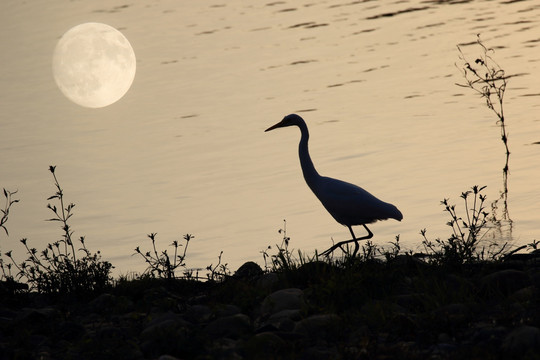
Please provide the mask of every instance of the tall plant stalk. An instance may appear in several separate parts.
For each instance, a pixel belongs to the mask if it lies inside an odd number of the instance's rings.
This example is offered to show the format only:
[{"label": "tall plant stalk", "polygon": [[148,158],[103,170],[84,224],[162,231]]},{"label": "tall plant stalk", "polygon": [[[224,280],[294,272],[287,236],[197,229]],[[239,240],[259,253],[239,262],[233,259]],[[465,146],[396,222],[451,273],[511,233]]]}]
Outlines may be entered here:
[{"label": "tall plant stalk", "polygon": [[[504,97],[508,81],[512,77],[517,75],[506,75],[504,70],[497,64],[490,55],[494,50],[485,46],[482,42],[478,34],[476,43],[481,47],[482,54],[472,62],[468,61],[466,57],[459,46],[457,46],[460,53],[459,59],[464,63],[458,66],[462,73],[465,80],[464,84],[457,83],[456,85],[469,88],[481,95],[486,102],[486,106],[495,113],[498,119],[497,122],[500,128],[500,134],[505,150],[505,163],[503,169],[503,188],[499,200],[502,200],[503,204],[502,219],[509,223],[511,233],[512,223],[508,208],[508,186],[509,164],[510,151],[508,144],[508,134],[506,126],[504,111]],[[492,208],[496,209],[496,203],[494,203]]]}]

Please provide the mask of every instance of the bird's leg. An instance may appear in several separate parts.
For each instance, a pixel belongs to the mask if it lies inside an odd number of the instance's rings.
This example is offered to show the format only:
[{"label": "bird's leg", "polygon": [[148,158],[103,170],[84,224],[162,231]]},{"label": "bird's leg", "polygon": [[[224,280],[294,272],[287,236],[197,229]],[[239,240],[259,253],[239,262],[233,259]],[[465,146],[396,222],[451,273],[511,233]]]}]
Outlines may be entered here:
[{"label": "bird's leg", "polygon": [[335,244],[330,248],[322,253],[320,255],[327,256],[340,246],[341,249],[342,245],[352,242],[355,242],[355,249],[353,253],[353,258],[359,250],[359,246],[358,241],[362,240],[366,240],[372,238],[373,234],[368,227],[364,224],[363,225],[366,230],[367,230],[368,234],[365,236],[357,239],[354,234],[351,226],[348,226],[349,229],[353,238],[353,239],[340,242],[336,244]]},{"label": "bird's leg", "polygon": [[353,239],[355,240],[355,249],[353,253],[353,258],[355,257],[359,249],[359,244],[357,239],[356,238],[351,226],[348,226],[349,229]]},{"label": "bird's leg", "polygon": [[353,253],[353,257],[355,257],[359,249],[359,244],[353,231],[351,226],[347,226],[350,231],[352,238],[352,240],[341,242],[337,245],[342,244],[339,246],[344,253],[346,251],[343,247],[344,244],[354,241],[355,245],[355,248]]}]

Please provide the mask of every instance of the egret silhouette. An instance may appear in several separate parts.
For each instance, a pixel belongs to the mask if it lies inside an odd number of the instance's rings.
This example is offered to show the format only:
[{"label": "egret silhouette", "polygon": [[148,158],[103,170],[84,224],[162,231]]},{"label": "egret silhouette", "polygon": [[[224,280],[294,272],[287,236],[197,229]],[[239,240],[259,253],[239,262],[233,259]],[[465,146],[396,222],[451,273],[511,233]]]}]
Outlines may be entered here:
[{"label": "egret silhouette", "polygon": [[[341,241],[322,253],[322,255],[328,255],[338,248],[348,243],[354,242],[356,246],[352,256],[355,256],[359,249],[358,241],[372,238],[373,234],[366,225],[378,221],[392,218],[401,221],[403,217],[401,212],[393,205],[382,201],[360,187],[343,181],[319,175],[314,166],[308,151],[309,132],[305,122],[298,114],[291,114],[284,117],[282,121],[264,130],[268,131],[278,128],[292,126],[299,126],[301,133],[301,138],[299,144],[299,157],[304,178],[307,184],[326,209],[337,222],[347,227],[352,235],[352,240]],[[355,225],[362,225],[369,234],[357,239],[351,227]]]}]

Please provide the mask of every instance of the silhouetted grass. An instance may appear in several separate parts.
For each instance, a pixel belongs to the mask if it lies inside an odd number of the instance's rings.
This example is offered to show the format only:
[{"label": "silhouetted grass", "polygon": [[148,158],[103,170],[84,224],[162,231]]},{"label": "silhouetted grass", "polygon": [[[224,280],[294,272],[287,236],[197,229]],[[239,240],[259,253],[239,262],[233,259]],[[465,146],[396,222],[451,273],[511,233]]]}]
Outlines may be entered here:
[{"label": "silhouetted grass", "polygon": [[0,219],[0,228],[4,229],[6,235],[10,235],[5,225],[7,223],[9,215],[10,210],[12,205],[20,201],[17,199],[13,199],[12,196],[18,192],[16,191],[12,191],[6,190],[4,187],[3,192],[5,199],[5,204],[4,209],[1,209],[2,215]]},{"label": "silhouetted grass", "polygon": [[[174,255],[169,255],[166,250],[158,251],[156,245],[156,233],[152,233],[147,236],[152,241],[152,250],[144,252],[140,250],[139,246],[135,248],[135,254],[139,254],[144,260],[148,266],[141,276],[149,276],[153,278],[196,280],[205,279],[209,281],[221,281],[231,274],[227,263],[222,264],[222,259],[223,251],[221,251],[218,257],[218,263],[215,265],[211,264],[206,267],[206,279],[199,276],[199,269],[188,268],[186,264],[187,249],[190,241],[195,237],[191,234],[184,235],[185,245],[180,244],[176,239],[170,245],[174,251]],[[180,255],[177,249],[183,245],[183,251]],[[182,274],[178,274],[176,270],[182,269]]]},{"label": "silhouetted grass", "polygon": [[488,231],[492,228],[491,224],[488,220],[488,214],[485,210],[485,203],[487,196],[482,193],[486,186],[480,187],[475,185],[469,190],[462,193],[460,197],[463,199],[463,214],[458,213],[456,205],[450,204],[448,199],[443,199],[440,204],[444,206],[444,211],[451,217],[447,224],[452,229],[452,233],[447,240],[442,240],[438,238],[434,240],[429,240],[426,234],[426,229],[419,231],[423,238],[422,244],[431,261],[441,264],[446,264],[456,266],[477,261],[492,260],[496,260],[504,256],[508,243],[506,242],[500,244],[496,242],[487,243],[482,241]]},{"label": "silhouetted grass", "polygon": [[178,248],[182,246],[177,240],[173,241],[171,245],[174,251],[174,255],[170,256],[165,249],[158,253],[156,246],[156,233],[152,233],[147,236],[152,241],[152,250],[143,253],[138,245],[135,249],[135,253],[141,255],[148,266],[147,270],[143,274],[143,275],[147,273],[154,277],[170,279],[177,278],[179,275],[175,273],[178,268],[183,268],[183,277],[190,278],[193,276],[193,272],[186,268],[185,260],[188,246],[190,241],[194,236],[190,234],[184,235],[185,244],[183,247],[183,252],[178,255]]},{"label": "silhouetted grass", "polygon": [[14,259],[11,250],[5,253],[11,262],[7,264],[2,259],[2,264],[6,266],[8,271],[3,273],[3,278],[9,281],[23,282],[29,285],[29,290],[49,294],[90,293],[102,291],[110,286],[112,279],[110,275],[112,264],[102,260],[100,252],[92,253],[88,250],[85,244],[85,238],[81,236],[79,240],[82,247],[76,250],[72,237],[73,233],[69,221],[73,214],[74,203],[65,204],[64,192],[58,181],[55,172],[55,166],[50,166],[48,170],[52,173],[57,191],[47,200],[55,200],[56,204],[50,203],[46,206],[55,214],[49,221],[60,223],[62,231],[62,240],[50,243],[40,252],[35,248],[31,247],[26,238],[20,241],[24,246],[27,256],[26,260],[19,263]]},{"label": "silhouetted grass", "polygon": [[[481,54],[477,56],[473,62],[469,61],[459,46],[461,64],[457,66],[461,71],[466,84],[455,84],[461,87],[469,88],[479,95],[485,100],[487,108],[491,110],[497,117],[497,123],[500,128],[501,142],[502,140],[505,150],[505,164],[503,168],[503,187],[499,200],[503,201],[502,219],[509,223],[511,236],[512,222],[509,214],[508,205],[508,186],[509,164],[510,151],[508,144],[508,133],[506,127],[506,120],[504,112],[504,98],[507,85],[509,79],[518,75],[507,75],[506,73],[493,58],[490,54],[495,53],[494,49],[486,47],[481,40],[478,33],[476,43],[480,48]],[[494,214],[497,208],[497,201],[493,201],[492,206]]]}]

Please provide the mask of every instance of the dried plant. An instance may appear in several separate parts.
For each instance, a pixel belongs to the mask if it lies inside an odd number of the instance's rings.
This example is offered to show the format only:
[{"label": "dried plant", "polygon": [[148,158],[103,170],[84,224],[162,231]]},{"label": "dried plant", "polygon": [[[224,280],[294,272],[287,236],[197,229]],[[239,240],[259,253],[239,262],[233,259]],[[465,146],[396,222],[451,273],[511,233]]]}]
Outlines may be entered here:
[{"label": "dried plant", "polygon": [[[457,83],[458,86],[469,88],[476,92],[486,101],[486,105],[497,117],[497,122],[500,128],[500,134],[505,150],[505,164],[503,168],[503,187],[500,198],[503,203],[502,217],[509,222],[511,232],[512,221],[511,221],[508,209],[508,188],[509,160],[510,152],[508,144],[508,134],[506,126],[506,120],[504,112],[504,96],[509,79],[518,75],[506,75],[505,71],[494,60],[491,55],[494,51],[494,49],[486,47],[481,40],[478,33],[476,42],[481,50],[481,54],[472,62],[467,59],[460,46],[457,46],[460,56],[461,64],[456,64],[462,73],[465,83],[463,84]],[[492,207],[494,215],[497,209],[497,202],[493,202]]]},{"label": "dried plant", "polygon": [[218,257],[218,262],[214,267],[212,263],[208,266],[207,266],[206,270],[211,271],[207,275],[207,280],[214,282],[221,282],[231,275],[229,268],[227,263],[223,264],[221,263],[222,259],[223,251],[221,251]]},{"label": "dried plant", "polygon": [[156,247],[156,233],[152,233],[147,236],[152,241],[152,250],[144,253],[137,246],[135,252],[141,256],[148,265],[147,271],[145,272],[157,277],[170,279],[177,278],[176,270],[179,268],[184,268],[184,276],[188,277],[192,274],[186,268],[185,259],[190,240],[195,237],[189,233],[183,236],[185,243],[182,254],[178,254],[178,248],[182,246],[179,241],[175,240],[171,244],[174,250],[172,257],[164,250],[159,253]]},{"label": "dried plant", "polygon": [[[109,262],[101,260],[101,255],[99,251],[93,254],[86,248],[84,236],[79,238],[82,247],[76,251],[72,238],[73,232],[68,222],[73,215],[74,203],[65,206],[64,199],[64,193],[55,174],[56,166],[50,166],[48,170],[52,173],[57,191],[47,200],[57,200],[57,205],[49,203],[47,207],[56,215],[48,221],[60,221],[63,232],[61,240],[48,244],[46,248],[38,254],[38,249],[29,246],[27,239],[19,241],[24,245],[28,258],[20,263],[16,262],[10,250],[4,254],[10,259],[11,263],[5,265],[6,271],[4,271],[4,261],[2,263],[3,277],[7,279],[25,282],[30,286],[30,290],[35,290],[42,293],[56,294],[77,293],[84,293],[100,291],[109,286],[112,280],[110,273],[112,266]],[[11,273],[12,267],[18,271],[15,275]]]},{"label": "dried plant", "polygon": [[18,192],[16,191],[9,191],[4,188],[3,191],[4,196],[6,200],[5,199],[5,204],[4,209],[0,210],[2,213],[2,215],[0,219],[0,228],[4,229],[5,233],[9,236],[9,233],[5,225],[8,219],[10,210],[13,204],[14,204],[20,201],[17,199],[13,199],[12,196]]},{"label": "dried plant", "polygon": [[447,240],[442,240],[438,238],[432,241],[427,238],[426,229],[419,231],[423,238],[422,244],[427,253],[438,263],[456,265],[481,260],[495,260],[501,256],[506,248],[507,242],[501,245],[496,243],[491,243],[486,246],[480,246],[481,241],[489,229],[488,222],[488,214],[485,210],[486,195],[481,193],[485,186],[480,187],[475,184],[471,189],[461,194],[464,204],[464,215],[459,215],[455,205],[449,203],[449,199],[442,199],[441,204],[450,217],[447,225],[452,228],[452,232],[450,236]]}]

